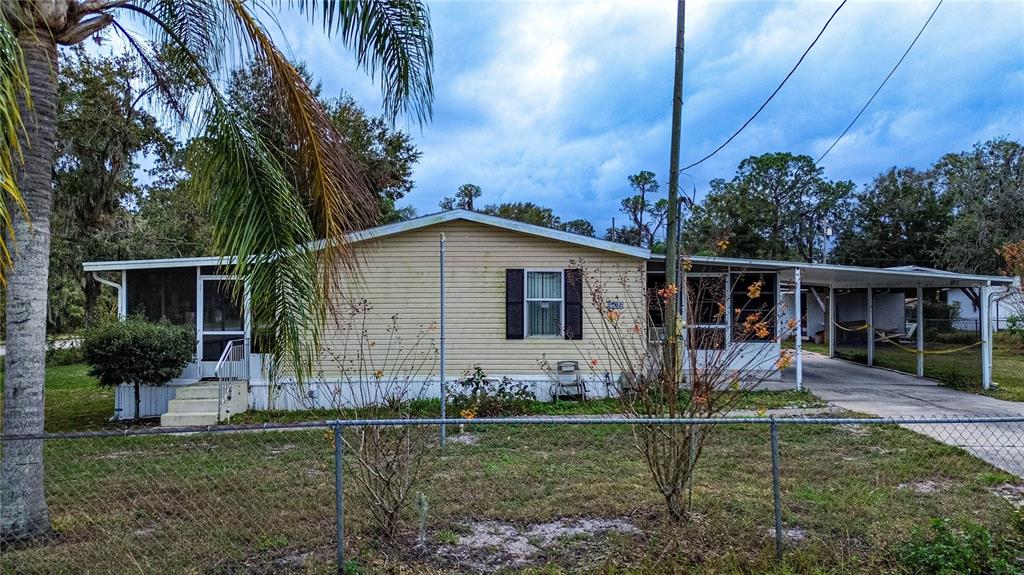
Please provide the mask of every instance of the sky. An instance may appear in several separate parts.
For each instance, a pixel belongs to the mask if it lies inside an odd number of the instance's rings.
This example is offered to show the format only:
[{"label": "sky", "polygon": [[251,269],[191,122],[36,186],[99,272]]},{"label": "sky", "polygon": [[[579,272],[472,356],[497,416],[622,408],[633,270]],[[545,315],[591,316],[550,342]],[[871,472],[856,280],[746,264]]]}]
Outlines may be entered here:
[{"label": "sky", "polygon": [[[400,205],[412,205],[421,215],[438,211],[438,202],[466,182],[481,186],[483,203],[530,201],[552,208],[562,219],[587,218],[601,234],[619,214],[619,200],[630,193],[627,176],[646,169],[657,174],[663,195],[667,189],[675,31],[675,1],[508,2],[479,0],[430,2],[435,52],[435,98],[433,119],[425,126],[400,118],[397,127],[409,131],[423,155],[415,169],[416,187]],[[998,137],[1024,140],[1024,2],[960,2],[946,0],[908,57],[861,119],[822,163],[826,177],[863,184],[891,166],[927,167],[945,153],[970,149],[975,143]],[[846,3],[787,85],[750,126],[717,156],[684,174],[680,185],[701,198],[713,178],[731,178],[742,158],[780,150],[817,157],[836,139],[897,61],[934,8],[935,2],[857,2]],[[684,166],[714,149],[742,124],[783,78],[839,4],[835,2],[688,2],[686,20],[682,160]],[[291,58],[307,63],[327,95],[347,91],[371,113],[380,113],[380,85],[354,66],[352,55],[301,17],[281,14],[280,35]]]}]

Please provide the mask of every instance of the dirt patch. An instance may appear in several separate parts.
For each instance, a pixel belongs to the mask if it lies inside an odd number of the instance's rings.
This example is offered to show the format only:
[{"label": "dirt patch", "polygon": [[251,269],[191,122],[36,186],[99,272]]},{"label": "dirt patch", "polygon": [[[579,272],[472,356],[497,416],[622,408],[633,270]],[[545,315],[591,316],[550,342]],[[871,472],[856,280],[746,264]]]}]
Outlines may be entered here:
[{"label": "dirt patch", "polygon": [[[642,530],[626,518],[571,518],[521,526],[499,521],[476,521],[461,525],[454,542],[437,544],[433,554],[438,562],[476,573],[489,573],[505,569],[523,567],[564,551],[577,555],[582,552],[575,544],[582,541],[592,545],[600,545],[604,539],[612,535],[640,535]],[[576,557],[575,562],[586,557]]]},{"label": "dirt patch", "polygon": [[464,433],[452,436],[446,440],[450,443],[464,445],[476,445],[479,441],[479,437],[476,435],[468,433]]},{"label": "dirt patch", "polygon": [[1024,508],[1024,485],[1016,485],[1009,483],[1003,483],[991,489],[991,492],[1007,501],[1016,508]]},{"label": "dirt patch", "polygon": [[897,486],[898,489],[909,490],[921,494],[933,494],[944,490],[949,487],[950,483],[948,481],[940,480],[923,480],[919,481],[906,483],[902,483]]},{"label": "dirt patch", "polygon": [[840,429],[844,432],[851,435],[858,436],[862,436],[868,434],[869,432],[868,428],[862,424],[851,424],[840,426]]},{"label": "dirt patch", "polygon": [[[806,529],[798,526],[792,527],[783,527],[782,531],[783,541],[787,544],[796,544],[804,542],[808,537],[808,533]],[[766,530],[769,536],[774,540],[775,534],[774,526],[770,526]]]}]

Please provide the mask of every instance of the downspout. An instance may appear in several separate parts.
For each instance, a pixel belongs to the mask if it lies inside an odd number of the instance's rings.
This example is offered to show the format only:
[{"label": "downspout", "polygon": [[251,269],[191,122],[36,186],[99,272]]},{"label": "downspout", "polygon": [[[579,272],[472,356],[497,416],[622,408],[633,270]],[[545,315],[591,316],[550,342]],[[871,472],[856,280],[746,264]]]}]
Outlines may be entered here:
[{"label": "downspout", "polygon": [[113,288],[117,291],[118,311],[118,318],[123,319],[126,315],[126,311],[123,296],[123,285],[103,278],[99,274],[98,272],[92,272],[93,278],[98,282],[102,284]]}]

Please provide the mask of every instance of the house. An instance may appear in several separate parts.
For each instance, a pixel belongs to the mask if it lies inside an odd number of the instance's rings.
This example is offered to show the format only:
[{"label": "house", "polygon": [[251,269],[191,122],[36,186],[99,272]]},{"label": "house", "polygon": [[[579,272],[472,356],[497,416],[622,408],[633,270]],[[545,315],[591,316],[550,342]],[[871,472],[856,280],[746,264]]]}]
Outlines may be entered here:
[{"label": "house", "polygon": [[[1020,279],[1016,278],[1013,284],[1000,291],[993,296],[990,307],[990,321],[994,331],[1004,330],[1008,328],[1010,318],[1016,316],[1024,316],[1024,292],[1021,288]],[[978,331],[980,327],[980,302],[976,294],[959,289],[951,289],[946,291],[946,303],[956,308],[957,312],[955,316],[950,318],[950,327],[957,330],[966,331]]]},{"label": "house", "polygon": [[[336,293],[313,380],[300,385],[283,375],[271,380],[268,357],[257,347],[247,309],[232,297],[231,258],[205,257],[85,263],[84,269],[118,292],[119,314],[139,313],[197,327],[196,360],[168,385],[144,389],[141,416],[163,415],[164,423],[208,424],[245,409],[304,409],[367,402],[366,389],[377,389],[381,380],[401,388],[404,396],[438,396],[441,388],[440,348],[444,350],[444,381],[452,382],[477,365],[491,378],[506,378],[529,386],[539,398],[546,398],[563,376],[556,367],[572,361],[589,397],[615,393],[622,370],[601,332],[611,316],[628,322],[629,344],[643,350],[659,345],[664,330],[658,313],[650,313],[649,296],[666,284],[664,258],[643,249],[459,209],[354,233],[347,238],[362,266]],[[687,337],[712,343],[692,353],[710,357],[713,347],[738,350],[729,360],[751,369],[771,370],[782,354],[778,339],[792,329],[802,334],[819,333],[834,342],[837,321],[879,322],[877,312],[886,306],[883,291],[962,286],[986,291],[1008,279],[957,274],[695,256],[688,261],[680,285],[686,285],[683,313]],[[792,310],[774,315],[766,334],[738,342],[736,324],[747,316],[713,311],[725,309],[761,314],[773,308]],[[117,417],[134,417],[130,386],[121,386],[116,397]],[[787,317],[799,317],[810,323],[790,328]],[[440,294],[443,245],[444,313]],[[716,284],[720,289],[703,292],[693,287]],[[804,294],[786,306],[786,294]],[[758,295],[751,298],[749,287],[757,283]]]}]

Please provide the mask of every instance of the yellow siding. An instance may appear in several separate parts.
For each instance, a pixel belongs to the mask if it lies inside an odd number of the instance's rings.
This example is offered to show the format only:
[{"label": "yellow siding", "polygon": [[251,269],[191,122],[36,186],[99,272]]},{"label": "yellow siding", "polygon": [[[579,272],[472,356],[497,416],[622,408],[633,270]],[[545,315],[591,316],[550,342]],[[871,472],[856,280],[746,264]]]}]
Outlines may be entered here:
[{"label": "yellow siding", "polygon": [[[602,370],[615,371],[596,336],[591,322],[602,321],[591,300],[590,288],[585,284],[583,298],[584,320],[582,341],[547,338],[505,339],[505,269],[514,268],[562,270],[582,261],[585,270],[599,273],[599,280],[589,285],[604,285],[606,299],[623,300],[631,310],[642,305],[645,276],[644,260],[464,221],[453,221],[359,244],[356,248],[363,263],[360,281],[341,290],[348,298],[365,298],[373,310],[353,322],[344,316],[349,305],[340,299],[335,301],[340,317],[332,321],[324,339],[326,348],[322,368],[326,374],[342,371],[371,373],[379,368],[389,379],[401,374],[420,376],[437,373],[434,349],[438,343],[439,291],[438,253],[440,232],[446,234],[446,372],[449,377],[456,376],[478,363],[489,376],[544,374],[540,361],[579,360],[581,368],[592,359],[597,359]],[[387,329],[391,316],[397,316],[402,344],[397,344]],[[364,324],[372,348],[358,342]],[[359,349],[370,350],[367,361],[360,361]],[[414,351],[412,346],[421,332],[427,334]],[[412,359],[395,361],[398,350]],[[643,317],[643,313],[630,312],[630,317]]]}]

